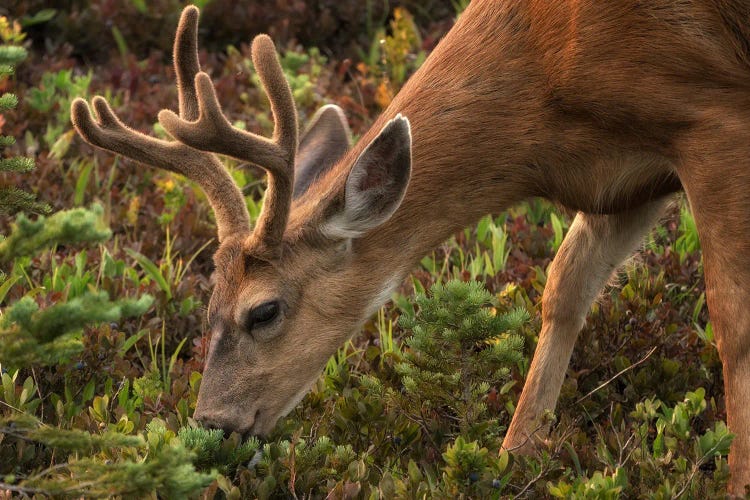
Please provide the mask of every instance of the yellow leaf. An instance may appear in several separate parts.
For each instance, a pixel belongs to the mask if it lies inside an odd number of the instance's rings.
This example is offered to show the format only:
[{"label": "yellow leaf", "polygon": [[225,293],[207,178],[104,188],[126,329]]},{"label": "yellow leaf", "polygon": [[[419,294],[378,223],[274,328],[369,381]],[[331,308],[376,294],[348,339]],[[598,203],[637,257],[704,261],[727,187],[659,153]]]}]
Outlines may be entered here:
[{"label": "yellow leaf", "polygon": [[388,81],[382,81],[378,86],[376,90],[375,96],[375,100],[378,105],[383,109],[387,108],[390,104],[393,98],[393,95],[391,87]]},{"label": "yellow leaf", "polygon": [[126,216],[128,223],[132,226],[136,224],[138,218],[138,214],[140,207],[140,203],[141,201],[139,196],[135,196],[130,200],[127,211]]}]

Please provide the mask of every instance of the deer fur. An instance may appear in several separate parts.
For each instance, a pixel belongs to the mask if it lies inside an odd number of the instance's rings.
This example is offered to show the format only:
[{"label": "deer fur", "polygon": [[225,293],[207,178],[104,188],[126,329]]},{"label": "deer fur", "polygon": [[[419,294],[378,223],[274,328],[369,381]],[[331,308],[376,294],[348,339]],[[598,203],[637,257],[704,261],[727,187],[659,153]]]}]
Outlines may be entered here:
[{"label": "deer fur", "polygon": [[[658,217],[669,194],[684,188],[694,213],[703,249],[707,300],[723,365],[728,426],[736,436],[730,454],[730,494],[742,495],[750,481],[750,295],[750,237],[745,225],[750,211],[750,4],[743,0],[610,0],[475,0],[363,138],[347,152],[348,132],[338,112],[310,127],[294,156],[296,116],[293,105],[277,97],[286,93],[269,40],[262,39],[256,65],[271,99],[284,154],[275,154],[276,146],[249,151],[245,134],[229,131],[208,79],[190,56],[180,76],[180,114],[161,112],[158,118],[173,137],[194,148],[241,156],[269,170],[269,184],[262,225],[272,238],[249,232],[236,196],[225,180],[207,179],[192,158],[187,165],[123,146],[121,135],[127,132],[101,100],[93,101],[100,120],[94,124],[84,101],[73,103],[74,124],[88,141],[191,177],[203,186],[217,215],[221,244],[215,256],[217,281],[209,308],[210,348],[195,416],[210,426],[262,435],[301,398],[335,350],[359,328],[395,281],[402,280],[425,253],[479,218],[533,196],[543,196],[579,212],[550,269],[542,305],[543,326],[528,378],[503,446],[526,454],[543,445],[542,416],[555,406],[574,344],[592,301],[616,267],[626,258]],[[175,43],[191,54],[197,49],[179,33],[187,31],[193,39],[198,9],[187,8]],[[279,186],[274,173],[292,160],[298,167]],[[279,306],[272,321],[258,322],[270,302]],[[294,189],[294,174],[305,181]],[[114,137],[99,137],[114,127]],[[172,141],[164,149],[184,147]],[[194,158],[214,160],[206,152]]]}]

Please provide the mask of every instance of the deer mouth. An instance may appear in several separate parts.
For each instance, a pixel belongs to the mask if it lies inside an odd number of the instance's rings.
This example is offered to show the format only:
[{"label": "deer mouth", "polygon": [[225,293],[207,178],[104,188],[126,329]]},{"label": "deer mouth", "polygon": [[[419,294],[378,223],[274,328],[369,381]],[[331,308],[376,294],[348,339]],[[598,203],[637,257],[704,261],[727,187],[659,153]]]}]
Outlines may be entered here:
[{"label": "deer mouth", "polygon": [[200,414],[196,413],[194,417],[204,428],[213,429],[221,429],[224,434],[224,438],[228,437],[233,433],[239,434],[243,441],[252,436],[262,435],[259,428],[261,409],[254,410],[252,419],[242,419],[230,418],[226,415],[223,416],[217,413]]}]

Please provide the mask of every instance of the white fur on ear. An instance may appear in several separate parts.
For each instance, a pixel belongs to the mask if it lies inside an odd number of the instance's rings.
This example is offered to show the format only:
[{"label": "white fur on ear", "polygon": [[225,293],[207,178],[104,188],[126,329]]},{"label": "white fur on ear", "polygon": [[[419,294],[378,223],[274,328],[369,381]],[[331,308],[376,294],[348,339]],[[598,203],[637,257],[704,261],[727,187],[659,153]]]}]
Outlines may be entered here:
[{"label": "white fur on ear", "polygon": [[344,209],[322,224],[321,232],[329,238],[357,238],[388,220],[399,206],[404,197],[411,173],[411,144],[412,138],[409,120],[400,114],[388,121],[375,139],[367,146],[354,163],[348,177],[345,187]]},{"label": "white fur on ear", "polygon": [[355,239],[360,237],[367,231],[360,228],[354,227],[346,223],[346,220],[340,213],[322,224],[320,230],[323,235],[330,239]]}]

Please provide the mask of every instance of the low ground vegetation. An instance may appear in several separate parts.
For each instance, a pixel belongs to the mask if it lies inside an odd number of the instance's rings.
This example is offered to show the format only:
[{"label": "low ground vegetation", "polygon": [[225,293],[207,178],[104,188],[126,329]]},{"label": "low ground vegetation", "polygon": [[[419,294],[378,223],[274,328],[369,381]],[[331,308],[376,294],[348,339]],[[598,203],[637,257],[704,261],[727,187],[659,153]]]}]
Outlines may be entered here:
[{"label": "low ground vegetation", "polygon": [[[98,36],[98,49],[112,57],[100,65],[81,57],[73,29],[76,10],[47,10],[29,0],[0,22],[3,45],[29,48],[27,60],[15,59],[16,71],[0,78],[0,92],[17,95],[19,103],[0,110],[0,132],[17,140],[3,142],[4,158],[32,157],[33,172],[3,172],[2,185],[38,194],[38,211],[70,210],[89,234],[77,240],[63,237],[72,229],[50,215],[45,224],[35,215],[2,215],[0,251],[0,364],[0,490],[11,496],[63,497],[364,498],[710,498],[722,496],[728,473],[726,458],[731,437],[724,424],[721,369],[706,308],[700,254],[694,223],[683,200],[677,198],[668,218],[649,235],[641,252],[618,273],[593,308],[574,353],[546,446],[535,457],[522,457],[499,447],[522,387],[540,328],[540,300],[548,267],[572,216],[541,200],[531,200],[465,229],[425,258],[386,306],[330,360],[309,396],[263,440],[203,430],[192,420],[208,339],[202,335],[215,239],[211,213],[200,190],[185,179],[141,166],[87,146],[71,130],[68,109],[74,96],[106,95],[123,118],[139,130],[161,135],[155,120],[158,109],[176,106],[174,77],[165,52],[129,46],[137,24],[114,24]],[[320,105],[333,101],[344,108],[356,135],[363,132],[421,62],[465,2],[445,3],[431,11],[406,2],[387,17],[372,10],[366,37],[349,37],[350,59],[319,48],[332,40],[295,45],[291,26],[282,60],[304,123]],[[248,45],[239,43],[200,54],[229,116],[255,131],[270,133],[269,109],[252,71]],[[244,170],[227,159],[227,166],[244,189],[252,217],[257,216],[262,195],[262,172]],[[103,13],[109,2],[73,2]],[[152,8],[134,0],[128,3],[135,13]],[[42,26],[54,27],[45,48]],[[40,241],[27,248],[17,242]]]}]

